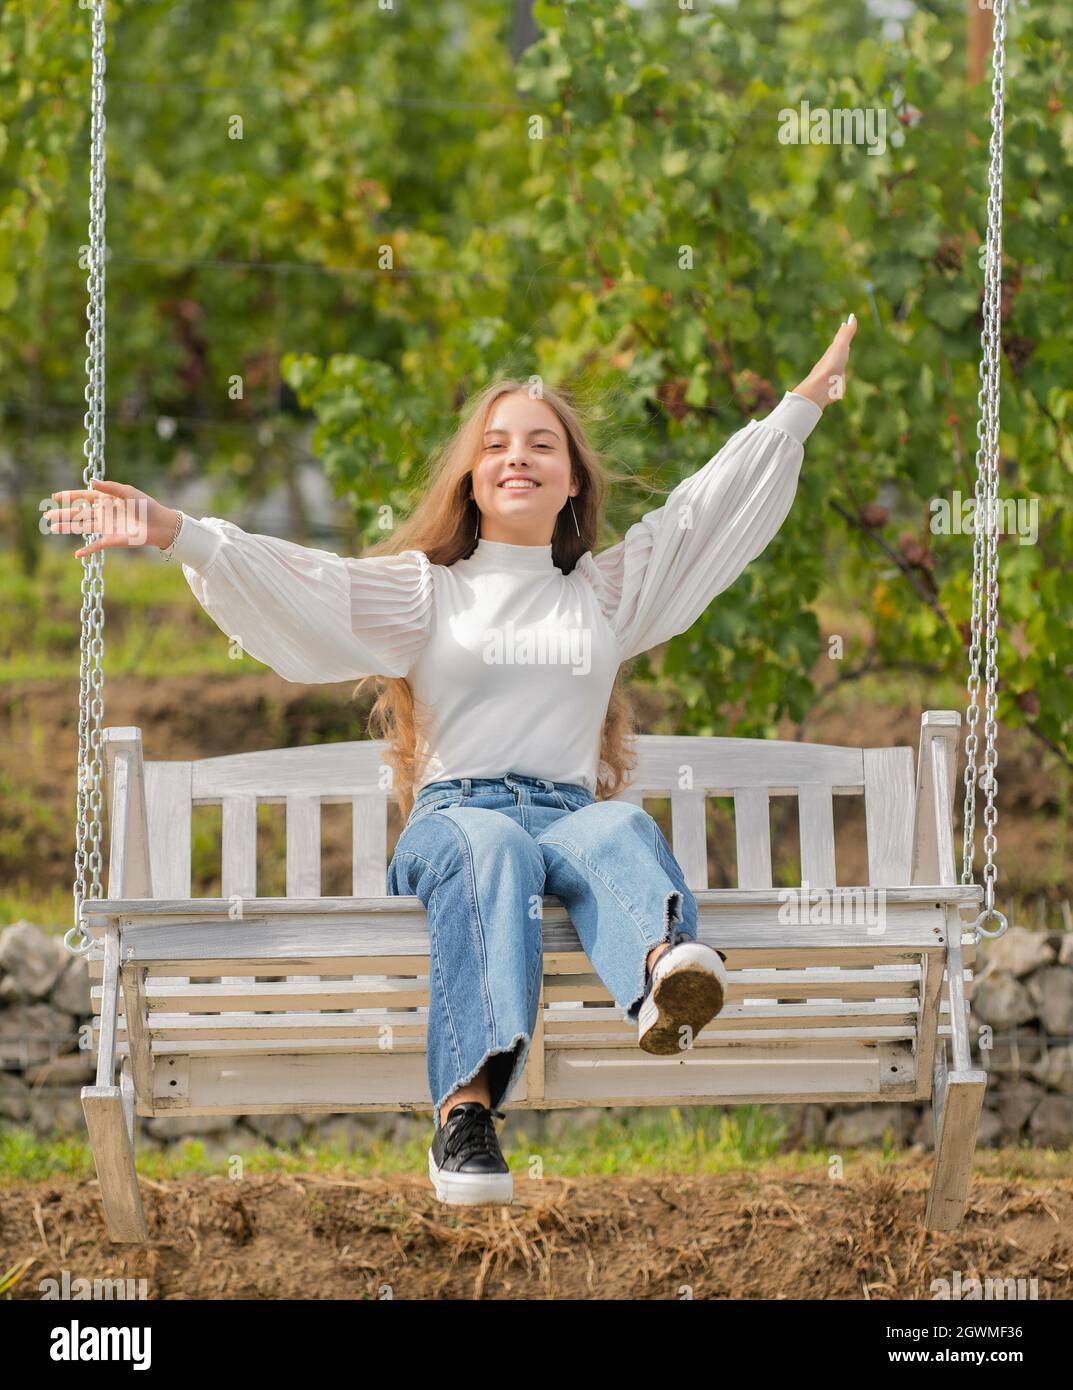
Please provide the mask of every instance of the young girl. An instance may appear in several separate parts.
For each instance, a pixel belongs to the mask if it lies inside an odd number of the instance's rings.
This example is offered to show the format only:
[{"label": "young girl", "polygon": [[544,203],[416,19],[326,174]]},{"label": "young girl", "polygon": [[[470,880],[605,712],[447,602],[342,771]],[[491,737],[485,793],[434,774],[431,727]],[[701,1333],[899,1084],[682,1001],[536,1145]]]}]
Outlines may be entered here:
[{"label": "young girl", "polygon": [[856,322],[851,314],[811,373],[763,420],[752,420],[611,548],[592,555],[608,479],[566,395],[510,380],[493,382],[463,412],[463,422],[430,471],[420,503],[391,537],[362,558],[347,558],[165,507],[130,485],[109,481],[53,498],[95,500],[92,526],[68,526],[76,507],[49,512],[52,528],[102,533],[75,555],[120,544],[153,544],[177,559],[196,599],[228,636],[287,680],[301,683],[376,677],[381,687],[369,724],[387,739],[396,795],[407,819],[388,868],[388,891],[418,897],[427,909],[430,948],[427,1066],[436,1124],[428,1166],[439,1199],[453,1204],[511,1200],[513,1182],[493,1125],[525,1066],[537,1014],[543,963],[540,907],[545,892],[562,901],[588,958],[650,1054],[670,1054],[687,1045],[722,1008],[727,980],[722,952],[697,940],[697,904],[665,837],[643,808],[617,798],[630,763],[626,702],[617,682],[621,663],[686,630],[774,537],[794,500],[804,443],[843,380]]}]

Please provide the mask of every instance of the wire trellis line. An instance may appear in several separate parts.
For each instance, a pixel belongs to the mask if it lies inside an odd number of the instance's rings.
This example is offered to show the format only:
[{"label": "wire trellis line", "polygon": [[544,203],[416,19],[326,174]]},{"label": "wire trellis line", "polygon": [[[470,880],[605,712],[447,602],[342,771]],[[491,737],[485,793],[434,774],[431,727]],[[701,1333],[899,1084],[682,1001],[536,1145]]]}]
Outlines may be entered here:
[{"label": "wire trellis line", "polygon": [[[316,263],[226,260],[210,258],[156,257],[126,255],[108,250],[106,264],[168,266],[178,269],[199,268],[235,270],[272,271],[340,276],[351,275],[379,279],[404,279],[424,277],[455,277],[490,282],[498,279],[523,282],[544,281],[575,287],[581,285],[599,289],[604,285],[602,276],[560,275],[539,271],[498,271],[482,268],[470,270],[457,267],[433,268],[398,268],[387,270],[372,266],[327,266]],[[640,277],[625,280],[615,276],[617,283],[644,288],[659,287]],[[55,260],[70,260],[69,250],[53,251],[41,259]],[[388,229],[384,234],[386,240],[396,229]],[[675,254],[680,243],[675,242]]]},{"label": "wire trellis line", "polygon": [[[721,128],[725,129],[757,122],[779,124],[786,109],[797,110],[806,101],[811,112],[860,111],[884,111],[898,129],[916,129],[926,124],[953,122],[970,125],[974,118],[971,109],[923,111],[913,106],[911,121],[902,122],[896,104],[887,99],[858,100],[851,108],[848,95],[842,100],[816,100],[807,94],[787,95],[782,106],[742,112],[731,118],[721,113]],[[541,102],[523,103],[507,99],[478,101],[434,97],[374,95],[360,91],[361,102],[371,107],[389,106],[431,110],[507,112],[524,116],[543,115],[550,121],[558,119],[558,112]],[[131,79],[110,80],[109,86],[186,92],[211,96],[235,94],[258,97],[271,96],[287,102],[295,100],[296,92],[283,88],[260,86],[252,87],[231,83],[210,85]],[[661,121],[661,128],[681,117],[698,119],[699,103],[683,108],[658,101],[662,116],[652,113],[652,121]],[[327,100],[348,87],[346,83],[330,87],[305,87],[300,91],[301,100]],[[734,101],[741,99],[738,92],[724,91],[719,94]],[[78,101],[77,96],[61,93],[60,99]],[[812,145],[839,143],[816,141],[800,142]],[[700,151],[708,146],[695,146]]]}]

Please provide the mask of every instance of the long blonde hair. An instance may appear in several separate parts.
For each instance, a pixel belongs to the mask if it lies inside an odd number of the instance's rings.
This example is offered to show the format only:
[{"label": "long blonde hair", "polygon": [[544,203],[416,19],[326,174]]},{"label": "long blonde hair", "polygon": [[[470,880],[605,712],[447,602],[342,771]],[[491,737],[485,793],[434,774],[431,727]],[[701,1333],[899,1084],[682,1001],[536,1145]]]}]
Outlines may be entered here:
[{"label": "long blonde hair", "polygon": [[[432,457],[420,486],[421,499],[413,512],[390,536],[363,553],[363,557],[394,554],[411,549],[423,552],[432,564],[449,565],[473,552],[479,513],[470,489],[472,471],[481,452],[487,419],[496,401],[505,394],[531,390],[526,382],[500,377],[469,398],[460,411],[460,425]],[[552,562],[568,575],[582,555],[595,547],[604,501],[612,478],[589,439],[575,405],[566,392],[541,384],[539,397],[555,411],[566,433],[573,478],[581,483],[577,495],[561,510],[552,538]],[[387,764],[393,768],[394,787],[403,819],[408,816],[413,804],[413,788],[420,772],[416,765],[417,736],[428,716],[419,710],[407,679],[370,674],[355,686],[356,697],[370,681],[376,683],[378,695],[368,715],[368,735],[388,741]],[[633,709],[624,684],[624,667],[620,667],[610,696],[602,733],[596,792],[598,800],[615,796],[636,764],[636,754],[631,745],[635,731]]]}]

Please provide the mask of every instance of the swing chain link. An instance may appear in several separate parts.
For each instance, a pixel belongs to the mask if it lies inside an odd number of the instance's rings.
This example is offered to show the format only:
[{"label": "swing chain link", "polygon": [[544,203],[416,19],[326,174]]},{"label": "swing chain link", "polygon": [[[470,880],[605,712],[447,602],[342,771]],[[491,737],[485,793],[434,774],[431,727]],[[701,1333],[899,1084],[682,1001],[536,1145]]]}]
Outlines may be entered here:
[{"label": "swing chain link", "polygon": [[[84,929],[81,910],[84,900],[102,898],[102,813],[104,780],[102,758],[104,582],[104,549],[82,556],[79,739],[74,896],[74,925],[65,933],[64,944],[73,955],[84,955],[92,948],[93,938]],[[92,25],[92,91],[87,330],[85,441],[83,447],[87,461],[82,475],[85,488],[105,474],[105,221],[104,0],[93,0]],[[87,544],[102,534],[90,531],[84,538]]]},{"label": "swing chain link", "polygon": [[[986,583],[985,756],[980,785],[985,793],[985,906],[974,922],[975,939],[1000,937],[1008,928],[1007,917],[995,908],[997,755],[998,477],[1001,345],[1002,187],[1006,0],[995,0],[993,26],[993,65],[990,158],[988,183],[987,230],[980,376],[977,465],[975,492],[969,695],[967,716],[962,885],[972,884],[975,849],[975,807],[978,704],[980,673],[983,591]],[[995,930],[986,930],[982,924],[991,917],[1000,924]]]}]

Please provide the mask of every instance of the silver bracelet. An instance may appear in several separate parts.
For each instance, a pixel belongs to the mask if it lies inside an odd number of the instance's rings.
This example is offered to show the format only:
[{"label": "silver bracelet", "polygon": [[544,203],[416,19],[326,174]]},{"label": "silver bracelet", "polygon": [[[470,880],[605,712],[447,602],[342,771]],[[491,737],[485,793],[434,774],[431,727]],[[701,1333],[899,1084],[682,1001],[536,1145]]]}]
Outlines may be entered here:
[{"label": "silver bracelet", "polygon": [[177,540],[183,525],[183,513],[179,510],[176,524],[170,544],[161,554],[164,561],[169,561],[172,557]]}]

